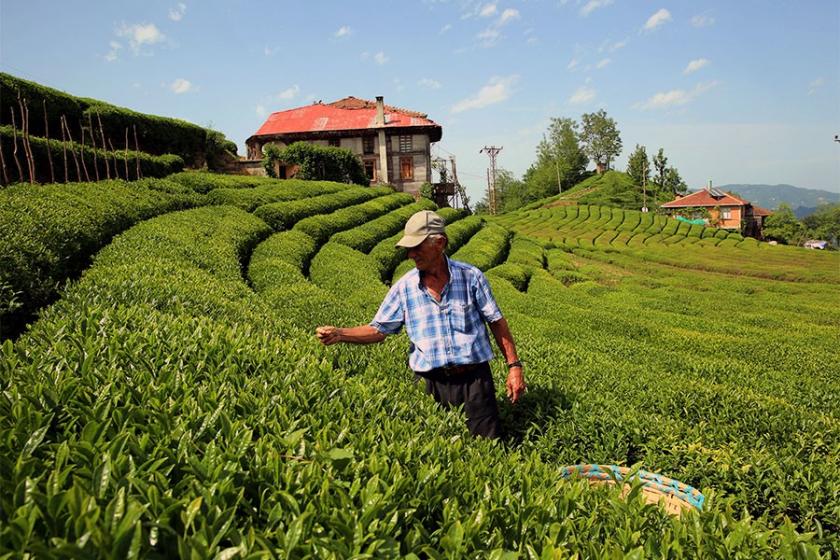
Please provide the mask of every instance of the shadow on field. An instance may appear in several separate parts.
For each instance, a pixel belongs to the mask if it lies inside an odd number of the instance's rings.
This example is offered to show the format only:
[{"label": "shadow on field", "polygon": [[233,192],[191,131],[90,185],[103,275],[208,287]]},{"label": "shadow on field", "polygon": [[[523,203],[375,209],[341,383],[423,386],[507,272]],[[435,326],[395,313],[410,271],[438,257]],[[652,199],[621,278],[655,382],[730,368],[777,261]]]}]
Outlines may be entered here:
[{"label": "shadow on field", "polygon": [[562,412],[571,408],[573,401],[568,395],[555,388],[531,385],[515,406],[506,398],[499,401],[499,411],[505,433],[504,439],[509,446],[518,446],[524,441],[528,432],[536,429],[539,433],[543,432],[545,427],[561,416]]}]

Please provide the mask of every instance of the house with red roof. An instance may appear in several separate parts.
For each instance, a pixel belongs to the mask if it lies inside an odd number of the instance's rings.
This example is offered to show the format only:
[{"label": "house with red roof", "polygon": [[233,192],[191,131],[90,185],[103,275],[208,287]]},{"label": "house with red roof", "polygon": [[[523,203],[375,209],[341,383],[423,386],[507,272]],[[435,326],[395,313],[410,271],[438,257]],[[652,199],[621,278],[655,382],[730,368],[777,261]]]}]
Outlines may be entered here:
[{"label": "house with red roof", "polygon": [[[260,160],[263,148],[270,143],[282,148],[294,142],[303,141],[325,146],[347,148],[360,158],[372,183],[389,184],[402,191],[418,194],[423,183],[432,180],[431,144],[442,138],[442,127],[429,119],[427,114],[385,105],[382,97],[377,97],[375,102],[353,97],[348,97],[326,104],[319,102],[298,108],[272,113],[258,130],[246,142],[249,160]],[[278,164],[277,177],[286,178],[294,175],[295,169]]]},{"label": "house with red roof", "polygon": [[754,205],[747,201],[709,185],[704,189],[684,196],[678,195],[675,200],[663,204],[659,207],[669,215],[690,218],[704,218],[708,224],[721,228],[739,232],[746,236],[762,238],[763,219],[773,213],[768,210]]}]

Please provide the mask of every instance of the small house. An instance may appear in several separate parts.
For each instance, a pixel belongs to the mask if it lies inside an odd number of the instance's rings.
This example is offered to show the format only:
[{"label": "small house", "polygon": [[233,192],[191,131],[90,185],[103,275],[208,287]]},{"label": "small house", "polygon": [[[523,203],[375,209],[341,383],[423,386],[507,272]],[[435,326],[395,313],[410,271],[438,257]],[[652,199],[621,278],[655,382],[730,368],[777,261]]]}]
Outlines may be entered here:
[{"label": "small house", "polygon": [[691,219],[704,219],[707,225],[715,226],[720,228],[739,232],[746,236],[761,238],[764,219],[773,213],[768,210],[754,205],[747,201],[716,188],[709,186],[704,189],[684,196],[677,195],[676,199],[661,205],[661,210],[672,216],[680,216]]},{"label": "small house", "polygon": [[[398,190],[418,195],[422,184],[432,180],[431,144],[442,138],[442,127],[428,118],[426,114],[385,105],[382,97],[377,97],[375,102],[353,97],[348,97],[326,104],[320,102],[271,114],[257,132],[246,140],[248,158],[253,162],[261,159],[264,145],[271,143],[282,148],[294,142],[303,141],[325,146],[347,148],[360,158],[372,184],[390,184]],[[277,170],[279,178],[290,178],[295,170],[280,166]]]}]

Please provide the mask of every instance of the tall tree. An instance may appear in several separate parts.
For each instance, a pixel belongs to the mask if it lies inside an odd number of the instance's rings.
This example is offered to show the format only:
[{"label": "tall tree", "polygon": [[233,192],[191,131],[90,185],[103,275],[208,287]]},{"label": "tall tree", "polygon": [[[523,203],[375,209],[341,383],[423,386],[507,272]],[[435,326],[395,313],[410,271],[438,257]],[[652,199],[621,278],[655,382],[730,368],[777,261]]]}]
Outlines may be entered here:
[{"label": "tall tree", "polygon": [[628,160],[627,172],[637,186],[647,185],[649,181],[651,168],[646,151],[645,146],[641,146],[637,144],[634,151],[630,156]]},{"label": "tall tree", "polygon": [[654,182],[657,186],[657,190],[661,192],[667,192],[666,186],[666,179],[665,179],[668,160],[664,153],[663,148],[660,148],[657,153],[653,158],[653,165],[655,169],[655,173]]},{"label": "tall tree", "polygon": [[596,165],[599,172],[610,169],[610,163],[612,159],[620,154],[622,149],[622,143],[619,130],[614,119],[608,117],[606,111],[602,109],[594,113],[586,113],[582,115],[582,127],[580,138],[584,152]]},{"label": "tall tree", "polygon": [[805,226],[797,219],[790,206],[786,203],[782,203],[776,212],[766,218],[764,222],[763,233],[766,238],[775,240],[787,244],[798,245],[804,241],[806,234]]},{"label": "tall tree", "polygon": [[577,184],[586,167],[587,157],[580,145],[577,122],[569,118],[552,118],[548,131],[548,134],[538,146],[538,165],[543,166],[549,165],[554,167],[558,190],[565,190]]},{"label": "tall tree", "polygon": [[670,167],[665,170],[664,179],[664,186],[665,192],[675,195],[679,193],[682,194],[686,192],[688,187],[681,177],[676,168]]}]

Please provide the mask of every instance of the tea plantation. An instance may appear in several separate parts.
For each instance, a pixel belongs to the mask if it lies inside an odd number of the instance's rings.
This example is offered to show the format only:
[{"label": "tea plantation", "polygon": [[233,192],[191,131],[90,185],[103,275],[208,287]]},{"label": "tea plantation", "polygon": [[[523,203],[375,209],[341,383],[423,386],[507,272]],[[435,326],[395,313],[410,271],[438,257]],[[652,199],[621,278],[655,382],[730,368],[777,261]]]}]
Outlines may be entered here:
[{"label": "tea plantation", "polygon": [[[373,347],[321,346],[313,336],[316,325],[367,323],[393,280],[412,265],[393,245],[409,215],[433,204],[382,188],[183,173],[164,178],[0,189],[0,547],[0,557],[148,558],[830,558],[840,556],[840,359],[840,257],[776,246],[639,212],[599,206],[538,207],[488,219],[445,208],[450,255],[485,269],[525,362],[529,390],[517,406],[501,405],[507,433],[504,443],[470,439],[459,411],[440,411],[406,370],[407,340],[402,334]],[[700,488],[706,499],[702,509],[674,518],[638,496],[560,476],[563,467],[581,462],[636,466]],[[498,359],[492,366],[502,398],[504,366]]]}]

